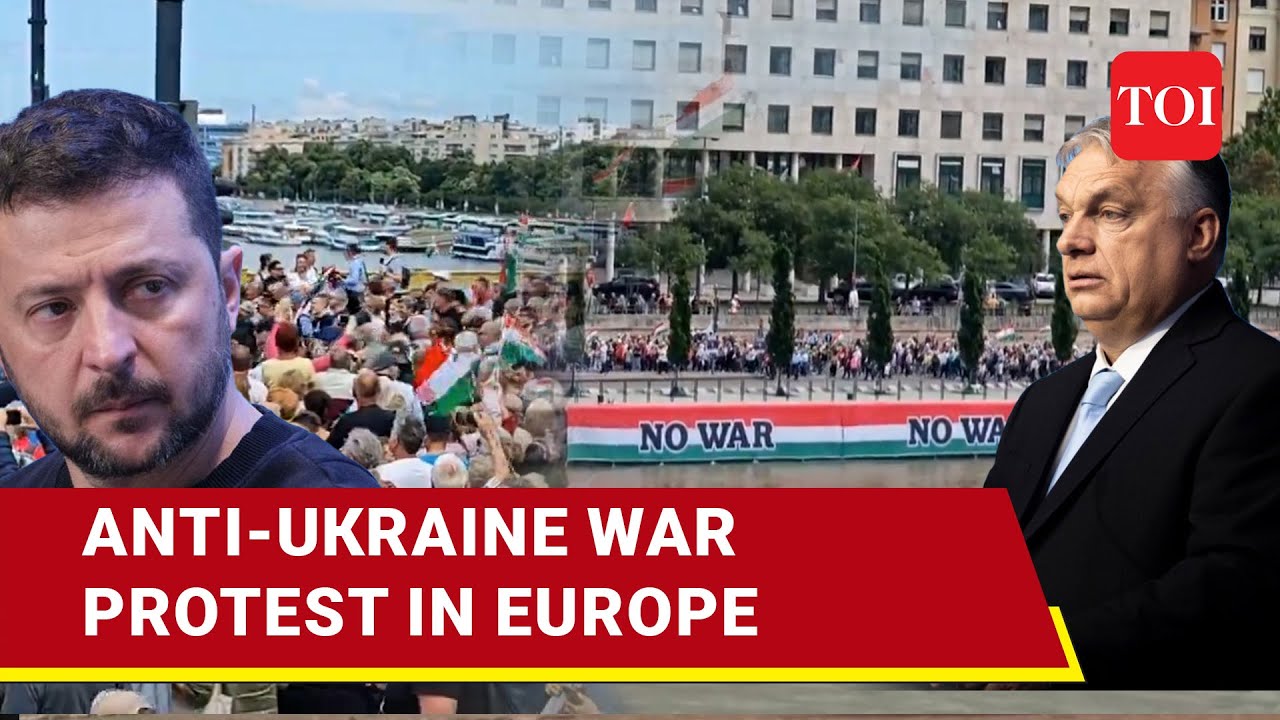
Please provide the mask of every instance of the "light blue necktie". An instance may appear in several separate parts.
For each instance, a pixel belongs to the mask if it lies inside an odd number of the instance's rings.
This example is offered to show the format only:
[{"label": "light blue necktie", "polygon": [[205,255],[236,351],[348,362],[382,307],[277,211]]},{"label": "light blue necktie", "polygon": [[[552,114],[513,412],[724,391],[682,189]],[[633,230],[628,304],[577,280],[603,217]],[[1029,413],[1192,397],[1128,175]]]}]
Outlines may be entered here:
[{"label": "light blue necktie", "polygon": [[1046,494],[1050,492],[1063,472],[1105,413],[1110,400],[1124,383],[1124,378],[1114,370],[1104,369],[1092,377],[1080,403],[1080,417],[1072,433],[1069,437],[1061,459],[1056,467]]}]

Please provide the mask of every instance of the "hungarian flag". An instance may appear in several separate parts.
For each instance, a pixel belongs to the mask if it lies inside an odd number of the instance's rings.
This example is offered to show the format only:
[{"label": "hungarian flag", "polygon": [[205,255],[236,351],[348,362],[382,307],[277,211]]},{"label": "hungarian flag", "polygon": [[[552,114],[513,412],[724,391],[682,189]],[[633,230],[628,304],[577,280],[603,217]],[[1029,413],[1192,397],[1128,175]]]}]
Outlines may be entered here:
[{"label": "hungarian flag", "polygon": [[624,227],[629,228],[635,223],[635,202],[630,202],[627,208],[622,219]]},{"label": "hungarian flag", "polygon": [[449,351],[438,341],[434,341],[427,351],[423,360],[415,372],[414,383],[414,388],[422,388],[434,372],[442,366],[449,359]]},{"label": "hungarian flag", "polygon": [[508,238],[503,258],[499,282],[505,293],[512,293],[516,291],[518,282],[518,266],[516,253],[509,239]]},{"label": "hungarian flag", "polygon": [[532,338],[522,331],[514,318],[509,316],[506,321],[501,343],[500,358],[504,365],[510,366],[519,363],[534,366],[542,366],[545,362],[545,356],[537,347]]},{"label": "hungarian flag", "polygon": [[475,398],[475,381],[474,372],[480,357],[472,353],[462,354],[455,352],[451,353],[448,359],[432,373],[425,384],[417,390],[419,399],[427,403],[434,403],[433,413],[439,415],[450,415],[455,409],[472,404]]}]

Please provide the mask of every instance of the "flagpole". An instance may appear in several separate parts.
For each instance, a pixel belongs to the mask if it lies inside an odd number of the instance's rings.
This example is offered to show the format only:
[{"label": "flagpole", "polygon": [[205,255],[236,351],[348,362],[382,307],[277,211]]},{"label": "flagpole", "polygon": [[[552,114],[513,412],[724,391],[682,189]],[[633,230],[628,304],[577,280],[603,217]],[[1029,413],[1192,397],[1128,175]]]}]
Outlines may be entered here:
[{"label": "flagpole", "polygon": [[617,238],[617,214],[615,210],[611,215],[606,244],[605,275],[605,282],[610,282],[614,279],[616,246]]}]

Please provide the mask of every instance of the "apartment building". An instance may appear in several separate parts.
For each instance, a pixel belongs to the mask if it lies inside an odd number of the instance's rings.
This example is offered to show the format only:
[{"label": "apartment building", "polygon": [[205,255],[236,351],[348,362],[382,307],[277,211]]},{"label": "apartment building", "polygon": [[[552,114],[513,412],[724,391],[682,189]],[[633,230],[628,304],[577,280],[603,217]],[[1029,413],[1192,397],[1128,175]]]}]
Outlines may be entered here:
[{"label": "apartment building", "polygon": [[358,121],[316,119],[294,122],[257,123],[247,127],[242,134],[221,144],[221,176],[228,179],[240,178],[253,170],[255,155],[274,145],[290,153],[301,153],[307,143],[331,143],[341,148],[358,141],[407,147],[415,160],[443,158],[462,153],[470,153],[476,163],[493,163],[517,156],[535,156],[546,151],[557,142],[557,133],[540,131],[516,123],[506,116],[483,120],[469,115],[455,117],[445,121],[411,119],[395,122],[380,118],[365,118]]},{"label": "apartment building", "polygon": [[1213,52],[1223,63],[1224,106],[1223,111],[1224,139],[1247,128],[1256,116],[1266,87],[1275,86],[1280,68],[1280,54],[1276,51],[1277,35],[1280,30],[1280,0],[1193,0],[1191,31],[1193,49]]},{"label": "apartment building", "polygon": [[555,126],[586,115],[626,128],[619,136],[628,143],[660,149],[662,177],[712,172],[728,163],[747,162],[793,178],[817,166],[850,169],[871,178],[885,194],[927,181],[948,190],[977,189],[1023,201],[1046,239],[1060,226],[1051,198],[1059,173],[1053,158],[1063,139],[1108,110],[1110,60],[1125,50],[1185,50],[1189,48],[1192,10],[1189,0],[1043,0],[1039,2],[971,0],[469,0],[471,11],[492,2],[501,12],[483,14],[471,35],[491,35],[493,63],[538,69],[517,105],[540,125]]}]

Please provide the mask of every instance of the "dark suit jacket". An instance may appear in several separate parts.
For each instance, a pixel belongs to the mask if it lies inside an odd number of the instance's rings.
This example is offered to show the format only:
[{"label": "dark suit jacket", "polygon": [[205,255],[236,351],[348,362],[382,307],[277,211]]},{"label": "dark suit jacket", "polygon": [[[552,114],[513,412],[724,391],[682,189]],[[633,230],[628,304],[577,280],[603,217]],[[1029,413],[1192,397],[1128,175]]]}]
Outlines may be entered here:
[{"label": "dark suit jacket", "polygon": [[1043,495],[1056,453],[1087,384],[1095,358],[1093,352],[1027,388],[1011,412],[986,487],[1007,489],[1049,605],[1060,607],[1090,689],[1280,689],[1280,400],[1280,343],[1239,319],[1216,281],[1164,336],[1088,438],[1049,495]]}]

